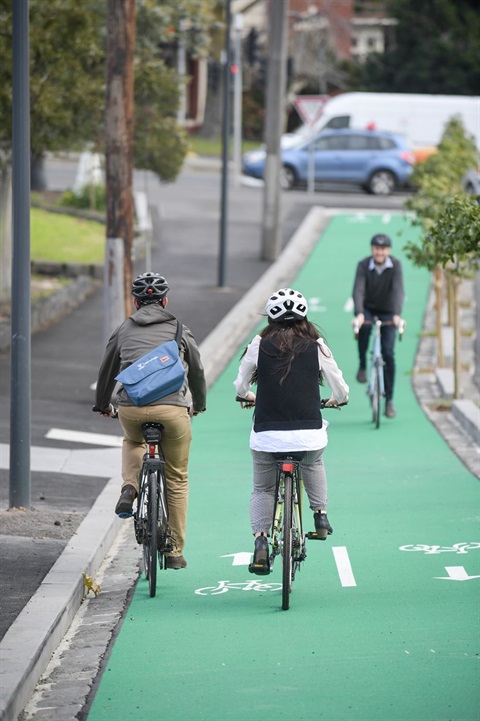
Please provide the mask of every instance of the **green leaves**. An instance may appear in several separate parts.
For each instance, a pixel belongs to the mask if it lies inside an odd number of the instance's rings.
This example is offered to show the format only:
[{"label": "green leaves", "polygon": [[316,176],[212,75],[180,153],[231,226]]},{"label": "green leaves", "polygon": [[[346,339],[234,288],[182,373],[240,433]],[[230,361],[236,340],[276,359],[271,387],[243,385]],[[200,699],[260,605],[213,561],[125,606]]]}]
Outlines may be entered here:
[{"label": "green leaves", "polygon": [[448,267],[450,271],[459,275],[470,272],[478,263],[480,256],[480,207],[476,198],[465,193],[461,182],[466,170],[478,167],[478,154],[473,139],[466,135],[461,120],[454,116],[447,125],[437,153],[418,165],[414,172],[412,181],[418,189],[417,193],[407,200],[406,207],[414,213],[414,223],[422,227],[424,235],[420,245],[409,241],[405,247],[406,254],[414,264],[432,270],[437,266]]}]

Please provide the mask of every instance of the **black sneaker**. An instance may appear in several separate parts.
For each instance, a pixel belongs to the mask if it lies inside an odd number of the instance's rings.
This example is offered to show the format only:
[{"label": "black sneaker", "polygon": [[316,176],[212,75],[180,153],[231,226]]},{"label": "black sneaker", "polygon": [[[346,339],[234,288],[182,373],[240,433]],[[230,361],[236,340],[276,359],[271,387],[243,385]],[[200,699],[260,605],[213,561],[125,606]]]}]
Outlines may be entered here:
[{"label": "black sneaker", "polygon": [[360,367],[357,373],[356,378],[357,382],[362,383],[362,384],[367,382],[367,378],[366,369]]},{"label": "black sneaker", "polygon": [[253,561],[248,568],[250,573],[258,575],[267,575],[270,573],[269,556],[269,547],[267,537],[261,535],[255,538],[255,547]]},{"label": "black sneaker", "polygon": [[387,400],[386,402],[385,411],[385,416],[388,418],[395,418],[397,414],[395,409],[391,400]]},{"label": "black sneaker", "polygon": [[133,513],[133,502],[137,496],[137,492],[133,485],[127,483],[122,489],[121,494],[116,506],[115,512],[119,517],[123,519],[132,517]]},{"label": "black sneaker", "polygon": [[333,529],[329,523],[327,515],[325,511],[315,511],[314,514],[314,520],[317,537],[321,540],[325,540],[327,536],[333,534]]}]

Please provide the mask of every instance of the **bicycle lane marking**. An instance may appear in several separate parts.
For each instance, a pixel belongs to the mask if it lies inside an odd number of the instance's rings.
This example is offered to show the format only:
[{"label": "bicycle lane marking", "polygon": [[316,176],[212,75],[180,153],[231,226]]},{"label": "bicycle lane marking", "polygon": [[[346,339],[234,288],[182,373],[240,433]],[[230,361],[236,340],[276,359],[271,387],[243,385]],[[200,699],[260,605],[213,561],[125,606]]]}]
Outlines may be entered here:
[{"label": "bicycle lane marking", "polygon": [[[242,347],[209,394],[207,414],[194,421],[186,572],[160,574],[157,598],[149,599],[145,580],[139,581],[101,682],[87,721],[131,718],[158,719],[158,709],[173,721],[205,721],[212,718],[233,721],[255,718],[286,721],[298,717],[300,698],[302,716],[318,715],[318,686],[321,678],[321,701],[332,721],[349,718],[359,721],[403,721],[407,718],[473,721],[478,708],[473,671],[475,637],[471,620],[476,609],[472,583],[443,583],[433,578],[444,574],[444,554],[402,553],[398,548],[418,541],[445,546],[474,537],[472,480],[418,409],[405,369],[411,368],[430,278],[406,267],[409,332],[398,351],[398,419],[373,431],[363,389],[355,384],[356,361],[351,329],[342,307],[351,289],[356,261],[367,253],[375,222],[348,224],[343,216],[331,223],[304,269],[291,283],[311,297],[326,299],[327,312],[313,311],[312,319],[321,325],[351,388],[351,406],[330,417],[330,443],[325,455],[335,547],[347,547],[358,585],[350,594],[342,588],[329,542],[308,544],[308,558],[294,582],[290,611],[280,611],[281,590],[243,591],[251,584],[279,583],[279,567],[267,579],[252,579],[242,566],[232,566],[231,548],[244,548],[251,538],[247,505],[251,489],[251,460],[247,445],[252,417],[235,406],[233,384]],[[393,238],[402,221],[394,219],[387,227]],[[195,589],[217,589],[215,596],[195,594]],[[218,579],[237,586],[222,593]],[[475,572],[465,561],[469,556],[459,556],[470,574]]]}]

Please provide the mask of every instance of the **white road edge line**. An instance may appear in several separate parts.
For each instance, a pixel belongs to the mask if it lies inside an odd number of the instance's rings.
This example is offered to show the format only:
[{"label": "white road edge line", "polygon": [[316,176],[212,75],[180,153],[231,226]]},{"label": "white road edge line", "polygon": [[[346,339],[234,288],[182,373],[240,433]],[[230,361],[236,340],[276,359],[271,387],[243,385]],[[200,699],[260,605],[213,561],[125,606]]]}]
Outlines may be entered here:
[{"label": "white road edge line", "polygon": [[112,447],[122,447],[123,438],[118,436],[113,435],[99,434],[55,428],[51,428],[46,434],[45,437],[49,439],[66,441],[71,442]]},{"label": "white road edge line", "polygon": [[355,580],[348,553],[347,548],[343,546],[344,547],[332,547],[332,550],[340,579],[341,585],[344,587],[352,587],[357,585]]}]

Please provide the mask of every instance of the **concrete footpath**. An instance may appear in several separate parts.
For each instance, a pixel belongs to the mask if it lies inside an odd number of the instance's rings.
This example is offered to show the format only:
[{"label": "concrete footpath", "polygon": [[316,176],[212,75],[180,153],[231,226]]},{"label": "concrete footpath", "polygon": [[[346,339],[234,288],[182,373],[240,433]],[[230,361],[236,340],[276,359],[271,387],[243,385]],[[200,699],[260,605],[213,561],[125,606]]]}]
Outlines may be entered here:
[{"label": "concrete footpath", "polygon": [[[101,430],[105,436],[103,449],[93,446],[85,450],[72,450],[64,436],[60,439],[53,434],[50,439],[61,448],[32,446],[32,472],[44,475],[58,473],[61,480],[76,478],[94,495],[95,489],[89,485],[89,479],[94,479],[101,486],[99,494],[85,513],[71,512],[72,522],[70,529],[62,516],[62,531],[69,537],[64,547],[62,539],[48,553],[59,556],[44,578],[32,591],[31,597],[4,634],[0,647],[0,719],[16,719],[30,697],[54,650],[64,635],[78,610],[86,592],[85,577],[93,577],[118,533],[121,524],[112,513],[119,487],[119,453],[110,447],[119,444],[118,426],[111,428],[104,422],[91,430],[98,436]],[[223,318],[201,341],[201,350],[210,387],[229,362],[238,345],[257,324],[267,294],[279,286],[287,285],[302,266],[335,211],[313,208],[288,244],[279,260],[267,269],[256,266],[250,270],[250,288],[239,300],[226,293],[214,296],[218,312],[220,304]],[[65,358],[78,364],[82,363],[81,355],[89,356],[89,346],[80,336],[80,344],[72,345],[65,341],[65,332],[93,315],[97,301],[94,297],[54,329],[49,329],[51,347],[63,346]],[[478,449],[457,422],[450,422],[448,442],[471,471],[478,474]],[[196,315],[204,322],[205,307],[212,303],[212,288],[195,286],[191,290],[189,310],[177,314],[195,333]],[[22,512],[13,513],[6,526],[6,513],[2,513],[2,543],[8,534],[15,544],[26,543],[21,531]],[[422,371],[422,406],[428,409],[439,396],[438,382],[433,374]],[[7,467],[8,448],[5,443],[1,445],[3,478]],[[32,547],[39,556],[42,552],[42,542]],[[72,332],[79,338],[78,328]],[[418,350],[421,356],[423,340]],[[26,523],[33,523],[30,515]],[[414,387],[418,380],[414,374]],[[446,422],[444,412],[441,421]]]}]

